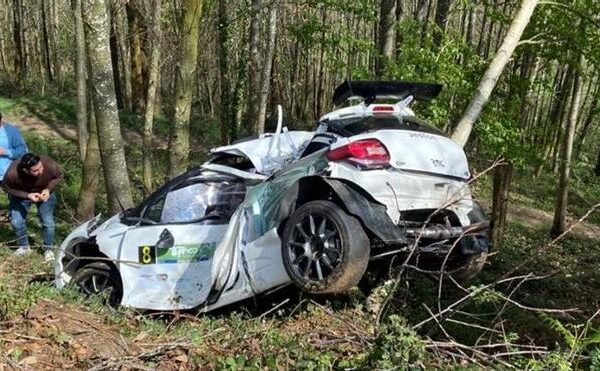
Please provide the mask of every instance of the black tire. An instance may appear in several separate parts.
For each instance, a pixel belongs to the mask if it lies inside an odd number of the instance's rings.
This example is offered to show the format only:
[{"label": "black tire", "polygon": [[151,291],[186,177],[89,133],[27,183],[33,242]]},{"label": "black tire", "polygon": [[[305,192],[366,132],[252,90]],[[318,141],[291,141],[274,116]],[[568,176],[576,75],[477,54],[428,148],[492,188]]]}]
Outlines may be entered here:
[{"label": "black tire", "polygon": [[282,254],[284,266],[292,282],[306,292],[318,294],[342,292],[356,285],[364,275],[369,261],[370,253],[370,245],[369,240],[359,221],[332,202],[323,200],[309,202],[298,208],[288,220],[282,234]]},{"label": "black tire", "polygon": [[70,283],[86,295],[102,295],[106,304],[115,307],[119,305],[121,301],[123,292],[121,280],[118,271],[106,263],[100,262],[92,262],[78,269],[73,276]]},{"label": "black tire", "polygon": [[465,283],[471,280],[480,273],[484,266],[487,260],[488,252],[482,252],[482,253],[465,256],[462,261],[460,267],[451,272],[452,277],[456,279],[457,281]]}]

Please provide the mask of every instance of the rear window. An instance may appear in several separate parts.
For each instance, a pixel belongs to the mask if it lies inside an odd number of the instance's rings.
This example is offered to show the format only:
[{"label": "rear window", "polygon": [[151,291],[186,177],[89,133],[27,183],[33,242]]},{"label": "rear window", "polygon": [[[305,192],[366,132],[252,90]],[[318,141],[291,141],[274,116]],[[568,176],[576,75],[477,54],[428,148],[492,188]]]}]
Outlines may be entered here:
[{"label": "rear window", "polygon": [[338,120],[332,120],[329,127],[335,132],[344,136],[351,136],[379,130],[403,130],[419,132],[444,136],[442,132],[414,116],[404,116],[400,117],[392,116],[372,116],[368,117],[353,118]]}]

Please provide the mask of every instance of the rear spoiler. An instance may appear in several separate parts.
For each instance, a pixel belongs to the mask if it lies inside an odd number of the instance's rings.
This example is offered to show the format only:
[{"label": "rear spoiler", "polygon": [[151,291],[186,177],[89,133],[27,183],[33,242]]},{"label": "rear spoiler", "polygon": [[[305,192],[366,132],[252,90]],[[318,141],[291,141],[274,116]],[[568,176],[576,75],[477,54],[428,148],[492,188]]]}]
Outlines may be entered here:
[{"label": "rear spoiler", "polygon": [[339,106],[347,100],[351,98],[363,98],[368,104],[376,99],[394,99],[401,100],[410,95],[417,100],[429,100],[435,98],[440,92],[442,88],[442,84],[423,83],[399,81],[390,81],[346,80],[335,89],[332,99],[334,105]]}]

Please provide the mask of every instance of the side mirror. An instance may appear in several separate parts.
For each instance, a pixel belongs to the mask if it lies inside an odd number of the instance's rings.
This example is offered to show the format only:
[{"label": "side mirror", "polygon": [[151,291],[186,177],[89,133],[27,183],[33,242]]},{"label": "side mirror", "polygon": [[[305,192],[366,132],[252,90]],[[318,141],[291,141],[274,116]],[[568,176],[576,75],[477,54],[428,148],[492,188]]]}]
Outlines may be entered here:
[{"label": "side mirror", "polygon": [[156,249],[161,249],[170,248],[174,246],[174,237],[168,229],[164,229],[161,233],[159,237],[159,239],[156,244]]}]

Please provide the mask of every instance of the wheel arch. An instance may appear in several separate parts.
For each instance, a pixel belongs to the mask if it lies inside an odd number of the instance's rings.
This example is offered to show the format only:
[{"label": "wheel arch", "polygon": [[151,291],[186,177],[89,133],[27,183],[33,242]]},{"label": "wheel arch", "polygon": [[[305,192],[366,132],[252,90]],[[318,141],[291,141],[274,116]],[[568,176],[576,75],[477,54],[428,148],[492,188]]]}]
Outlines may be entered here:
[{"label": "wheel arch", "polygon": [[395,243],[404,241],[405,237],[397,226],[391,220],[387,214],[385,206],[374,199],[368,192],[358,185],[347,180],[320,176],[307,176],[298,180],[295,204],[291,209],[287,217],[280,224],[277,231],[281,234],[289,217],[295,210],[308,202],[318,200],[328,200],[339,206],[347,213],[357,218],[370,238],[375,237],[385,242],[391,242]]},{"label": "wheel arch", "polygon": [[93,262],[101,262],[107,264],[118,276],[122,285],[122,278],[117,266],[113,260],[103,253],[101,251],[94,238],[91,238],[83,238],[72,241],[64,250],[64,254],[61,260],[63,273],[64,272],[72,277],[76,272],[84,266]]}]

